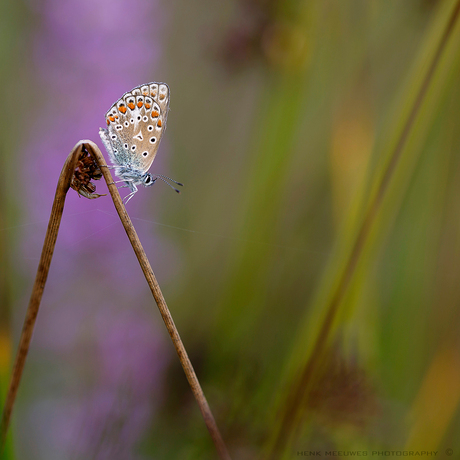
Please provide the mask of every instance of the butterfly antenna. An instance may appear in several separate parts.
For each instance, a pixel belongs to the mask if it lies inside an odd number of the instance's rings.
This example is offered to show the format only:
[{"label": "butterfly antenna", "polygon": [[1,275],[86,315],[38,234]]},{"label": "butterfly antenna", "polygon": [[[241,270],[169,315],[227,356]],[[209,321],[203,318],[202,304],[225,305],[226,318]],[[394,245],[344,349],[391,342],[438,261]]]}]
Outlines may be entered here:
[{"label": "butterfly antenna", "polygon": [[[161,175],[157,175],[156,177],[160,179],[164,182],[174,190],[178,193],[180,194],[181,192],[167,181],[165,177]],[[171,179],[170,179],[172,182],[177,183],[177,184],[182,186],[183,184],[177,182]]]},{"label": "butterfly antenna", "polygon": [[162,180],[166,179],[180,186],[183,186],[183,184],[174,180],[167,176],[162,175],[158,175],[156,176],[164,179]]}]

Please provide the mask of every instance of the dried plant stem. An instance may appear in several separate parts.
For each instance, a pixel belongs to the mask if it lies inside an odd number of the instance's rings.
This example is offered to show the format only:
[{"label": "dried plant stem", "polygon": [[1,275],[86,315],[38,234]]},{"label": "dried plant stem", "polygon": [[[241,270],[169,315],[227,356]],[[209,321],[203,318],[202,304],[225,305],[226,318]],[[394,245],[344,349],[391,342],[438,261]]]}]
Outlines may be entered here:
[{"label": "dried plant stem", "polygon": [[187,379],[198,404],[207,427],[217,449],[220,458],[229,460],[230,456],[220,433],[210,408],[197,377],[179,334],[148,259],[137,234],[120,196],[118,190],[106,165],[105,160],[97,145],[90,141],[82,141],[99,166],[106,181],[116,209],[127,234],[158,307],[169,334],[172,340]]},{"label": "dried plant stem", "polygon": [[351,281],[376,218],[409,136],[433,78],[436,69],[450,37],[460,15],[460,0],[458,0],[451,14],[432,60],[422,81],[421,85],[394,149],[390,157],[378,186],[375,194],[371,200],[354,242],[346,264],[330,301],[327,306],[327,313],[320,327],[312,352],[285,403],[281,422],[272,447],[270,458],[274,459],[278,457],[284,445],[295,430],[295,424],[299,422],[300,412],[305,406],[313,376],[324,355],[333,323],[341,302]]},{"label": "dried plant stem", "polygon": [[81,145],[79,142],[74,148],[67,158],[60,175],[42,252],[23,327],[17,352],[7,395],[3,411],[0,429],[0,446],[3,448],[10,421],[12,411],[24,367],[42,296],[47,278],[60,224],[67,192],[70,186],[71,180],[74,173],[78,157],[81,152]]},{"label": "dried plant stem", "polygon": [[207,401],[168,308],[145,252],[123,204],[117,188],[107,167],[103,156],[96,144],[88,140],[78,142],[69,155],[65,163],[60,176],[41,257],[29,305],[24,323],[12,376],[3,412],[0,430],[0,441],[3,448],[10,421],[12,411],[28,351],[37,315],[48,273],[56,241],[67,192],[69,189],[78,159],[83,149],[87,150],[99,166],[106,181],[115,206],[150,288],[174,345],[187,378],[217,450],[220,459],[230,460],[230,456],[218,428]]}]

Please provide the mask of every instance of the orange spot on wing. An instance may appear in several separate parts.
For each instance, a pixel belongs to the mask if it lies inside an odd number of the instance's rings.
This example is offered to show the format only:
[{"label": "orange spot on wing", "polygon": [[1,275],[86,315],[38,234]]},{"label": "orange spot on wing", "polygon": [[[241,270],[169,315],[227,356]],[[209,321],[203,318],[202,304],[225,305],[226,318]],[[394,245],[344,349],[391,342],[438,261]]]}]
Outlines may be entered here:
[{"label": "orange spot on wing", "polygon": [[112,116],[110,116],[108,117],[110,121],[114,122],[115,120],[116,119]]},{"label": "orange spot on wing", "polygon": [[143,102],[141,101],[140,100],[137,104],[138,108],[141,108],[143,106]]},{"label": "orange spot on wing", "polygon": [[157,126],[160,127],[162,126],[162,121],[160,120],[162,119],[158,120]]},{"label": "orange spot on wing", "polygon": [[165,99],[165,95],[164,94],[160,94],[159,99],[161,100]]},{"label": "orange spot on wing", "polygon": [[152,91],[151,94],[152,97],[155,97],[157,93],[156,91]]},{"label": "orange spot on wing", "polygon": [[110,125],[110,122],[107,118],[107,125]]},{"label": "orange spot on wing", "polygon": [[125,114],[127,110],[125,106],[121,106],[120,105],[119,110],[122,114]]},{"label": "orange spot on wing", "polygon": [[146,103],[145,102],[145,107],[146,109],[150,109],[151,105],[152,104]]},{"label": "orange spot on wing", "polygon": [[152,117],[157,117],[159,116],[159,112],[155,110],[153,111],[152,112]]},{"label": "orange spot on wing", "polygon": [[135,107],[134,103],[131,102],[127,104],[130,109],[133,110]]}]

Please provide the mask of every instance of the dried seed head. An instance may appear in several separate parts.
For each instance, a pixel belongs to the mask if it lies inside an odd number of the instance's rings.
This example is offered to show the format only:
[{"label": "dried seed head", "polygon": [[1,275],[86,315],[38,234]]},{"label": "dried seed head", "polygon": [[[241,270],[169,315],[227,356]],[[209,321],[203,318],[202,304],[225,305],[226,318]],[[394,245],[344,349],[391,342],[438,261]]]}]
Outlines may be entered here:
[{"label": "dried seed head", "polygon": [[79,195],[83,196],[89,199],[95,199],[105,195],[95,193],[96,187],[90,180],[99,180],[102,176],[100,169],[85,147],[84,144],[77,162],[76,167],[71,183],[71,187],[79,193]]}]

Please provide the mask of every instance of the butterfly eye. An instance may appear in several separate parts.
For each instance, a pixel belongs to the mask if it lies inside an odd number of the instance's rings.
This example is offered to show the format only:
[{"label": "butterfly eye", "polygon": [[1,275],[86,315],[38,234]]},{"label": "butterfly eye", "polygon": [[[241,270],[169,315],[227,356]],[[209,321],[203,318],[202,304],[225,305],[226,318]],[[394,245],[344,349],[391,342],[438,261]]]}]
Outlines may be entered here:
[{"label": "butterfly eye", "polygon": [[148,155],[148,152],[146,151],[145,151],[141,154],[145,157],[149,156]]},{"label": "butterfly eye", "polygon": [[156,138],[155,137],[151,137],[153,138],[150,138],[150,143],[153,144],[156,142]]}]

